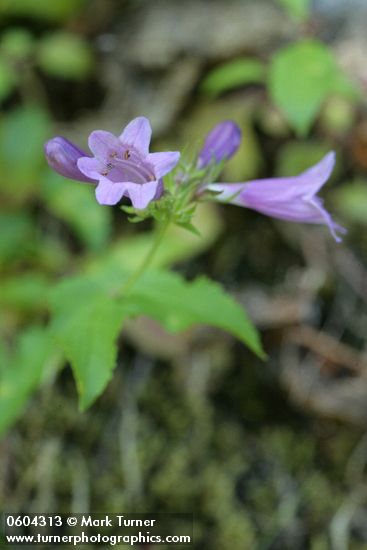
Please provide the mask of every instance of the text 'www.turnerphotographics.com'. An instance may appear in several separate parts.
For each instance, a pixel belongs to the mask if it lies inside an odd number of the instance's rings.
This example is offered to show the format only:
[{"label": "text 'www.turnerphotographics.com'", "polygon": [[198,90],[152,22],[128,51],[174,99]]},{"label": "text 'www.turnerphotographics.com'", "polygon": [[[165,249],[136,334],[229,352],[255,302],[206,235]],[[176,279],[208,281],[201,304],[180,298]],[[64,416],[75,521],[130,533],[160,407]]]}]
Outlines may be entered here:
[{"label": "text 'www.turnerphotographics.com'", "polygon": [[1,528],[1,542],[10,545],[71,545],[75,546],[92,544],[99,545],[126,545],[131,546],[145,544],[156,544],[193,545],[193,518],[191,514],[76,514],[69,515],[65,514],[14,514],[6,513],[2,515]]}]

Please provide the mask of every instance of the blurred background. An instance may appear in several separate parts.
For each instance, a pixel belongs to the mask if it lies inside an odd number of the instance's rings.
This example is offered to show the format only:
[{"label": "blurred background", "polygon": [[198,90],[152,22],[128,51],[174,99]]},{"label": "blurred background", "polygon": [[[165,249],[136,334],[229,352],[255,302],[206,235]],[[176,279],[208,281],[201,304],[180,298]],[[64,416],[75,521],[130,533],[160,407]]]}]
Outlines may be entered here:
[{"label": "blurred background", "polygon": [[[367,322],[366,232],[367,212],[367,4],[362,0],[242,0],[0,0],[0,308],[0,511],[30,512],[193,512],[195,516],[195,548],[217,550],[357,550],[367,548],[367,360],[365,339]],[[202,327],[172,337],[146,318],[129,323],[120,336],[118,366],[105,394],[85,413],[78,412],[77,394],[71,370],[44,341],[43,328],[48,322],[48,293],[57,280],[111,256],[129,264],[139,261],[142,242],[150,240],[150,223],[131,225],[119,209],[98,206],[92,188],[52,174],[43,157],[43,143],[58,133],[86,148],[88,133],[97,128],[119,133],[131,118],[146,115],[153,125],[153,150],[199,150],[206,132],[222,119],[234,119],[243,130],[242,147],[226,167],[222,181],[236,181],[280,175],[294,175],[318,161],[329,149],[337,151],[337,168],[323,193],[328,209],[349,232],[340,246],[334,242],[325,227],[303,226],[274,220],[234,206],[205,206],[196,220],[202,239],[181,233],[167,243],[167,262],[189,278],[204,273],[223,284],[244,305],[260,331],[270,360],[262,363],[241,344],[221,332]]]}]

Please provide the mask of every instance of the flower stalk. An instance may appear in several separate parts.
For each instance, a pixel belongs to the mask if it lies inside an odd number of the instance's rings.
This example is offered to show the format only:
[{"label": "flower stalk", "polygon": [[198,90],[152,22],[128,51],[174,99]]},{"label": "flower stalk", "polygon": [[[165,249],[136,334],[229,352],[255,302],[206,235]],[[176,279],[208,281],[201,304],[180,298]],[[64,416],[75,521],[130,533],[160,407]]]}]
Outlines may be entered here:
[{"label": "flower stalk", "polygon": [[139,267],[131,274],[125,282],[121,289],[121,295],[126,295],[145,272],[150,266],[163,240],[171,221],[168,216],[158,227],[156,231],[156,235],[152,245]]}]

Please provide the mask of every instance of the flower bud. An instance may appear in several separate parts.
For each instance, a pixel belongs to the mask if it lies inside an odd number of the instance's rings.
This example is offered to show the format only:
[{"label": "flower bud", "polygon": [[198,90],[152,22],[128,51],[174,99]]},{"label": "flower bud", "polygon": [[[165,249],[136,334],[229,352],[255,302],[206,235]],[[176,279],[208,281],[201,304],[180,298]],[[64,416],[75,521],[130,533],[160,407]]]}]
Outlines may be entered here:
[{"label": "flower bud", "polygon": [[207,166],[212,162],[219,163],[232,157],[239,147],[241,140],[241,131],[238,125],[228,119],[218,124],[207,134],[204,145],[199,154],[198,159],[198,167],[203,168]]},{"label": "flower bud", "polygon": [[50,167],[62,176],[83,182],[94,183],[94,181],[82,173],[77,166],[78,158],[90,156],[89,155],[65,138],[58,136],[51,139],[46,143],[44,148],[47,161]]}]

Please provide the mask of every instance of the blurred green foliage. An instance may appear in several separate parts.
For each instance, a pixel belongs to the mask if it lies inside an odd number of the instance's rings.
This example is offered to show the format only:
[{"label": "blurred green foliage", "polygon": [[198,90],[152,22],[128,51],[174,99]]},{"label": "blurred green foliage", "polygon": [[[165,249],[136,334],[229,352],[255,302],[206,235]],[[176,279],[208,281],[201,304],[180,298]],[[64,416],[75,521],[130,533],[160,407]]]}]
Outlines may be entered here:
[{"label": "blurred green foliage", "polygon": [[[172,226],[167,232],[166,237],[159,248],[152,262],[152,267],[166,267],[178,262],[188,261],[195,256],[202,254],[215,243],[222,231],[223,227],[217,211],[212,205],[204,204],[198,207],[196,225],[200,233],[200,238],[176,226]],[[86,273],[99,274],[109,267],[113,270],[123,266],[127,271],[131,272],[139,266],[151,247],[155,235],[149,231],[132,235],[126,235],[110,244],[107,250],[101,251],[98,257],[88,258],[85,269]]]},{"label": "blurred green foliage", "polygon": [[333,54],[327,45],[316,39],[302,39],[297,42],[291,43],[276,51],[272,54],[267,67],[259,60],[251,58],[240,58],[226,63],[211,70],[202,81],[200,87],[201,92],[210,97],[215,97],[232,90],[251,84],[260,84],[265,85],[270,98],[297,134],[302,138],[307,135],[325,103],[327,99],[334,98],[338,100],[343,98],[354,104],[360,99],[360,91],[357,85],[350,80],[338,66]]},{"label": "blurred green foliage", "polygon": [[0,101],[8,96],[13,90],[16,84],[17,80],[15,74],[7,64],[7,63],[0,59]]},{"label": "blurred green foliage", "polygon": [[298,141],[290,141],[282,147],[277,159],[276,172],[277,176],[293,176],[302,172],[318,162],[330,149],[328,144],[322,141],[311,140],[305,141]]},{"label": "blurred green foliage", "polygon": [[366,225],[367,223],[367,179],[363,179],[361,178],[345,184],[334,193],[334,201],[337,208],[340,212],[350,223],[354,223]]},{"label": "blurred green foliage", "polygon": [[308,18],[310,14],[311,0],[278,0],[279,4],[285,9],[290,16],[300,21],[304,21]]},{"label": "blurred green foliage", "polygon": [[0,175],[2,191],[9,203],[18,204],[24,204],[32,195],[36,194],[40,185],[40,171],[44,164],[43,146],[51,130],[51,122],[46,110],[34,104],[16,109],[2,118],[0,122],[0,153],[1,175]]},{"label": "blurred green foliage", "polygon": [[44,36],[39,42],[37,54],[37,61],[40,68],[46,73],[52,76],[69,79],[83,80],[90,74],[93,67],[93,56],[90,48],[86,41],[81,37],[69,32],[61,31]]},{"label": "blurred green foliage", "polygon": [[53,1],[45,0],[0,0],[0,16],[4,18],[7,17],[21,17],[25,16],[46,21],[50,23],[63,23],[80,12],[87,3],[88,0],[57,0]]},{"label": "blurred green foliage", "polygon": [[[95,66],[95,57],[89,42],[81,35],[74,32],[63,30],[51,30],[39,36],[33,36],[30,31],[21,27],[12,27],[4,30],[0,37],[0,103],[7,99],[13,94],[17,92],[39,101],[43,85],[39,77],[38,70],[45,75],[63,80],[81,81],[90,76]],[[62,2],[50,2],[46,5],[63,5]]]},{"label": "blurred green foliage", "polygon": [[6,350],[1,358],[0,377],[1,382],[0,387],[0,434],[2,434],[14,421],[23,410],[26,401],[39,384],[41,379],[46,375],[48,370],[54,369],[58,361],[54,343],[42,326],[30,326],[19,335],[15,344],[15,351],[11,354],[6,354]]},{"label": "blurred green foliage", "polygon": [[14,27],[6,30],[2,33],[0,43],[0,51],[2,55],[10,61],[20,61],[25,59],[32,55],[34,48],[35,40],[29,31],[20,27],[18,28]]},{"label": "blurred green foliage", "polygon": [[265,67],[260,61],[249,58],[240,58],[227,63],[212,70],[201,83],[201,90],[208,95],[214,97],[222,93],[237,87],[255,83],[263,83],[265,79]]},{"label": "blurred green foliage", "polygon": [[67,223],[75,232],[78,237],[88,248],[101,251],[107,243],[111,233],[111,213],[109,208],[101,208],[95,200],[93,189],[90,185],[81,185],[77,182],[69,181],[55,173],[48,172],[42,180],[42,197],[48,211],[53,214],[59,219]]},{"label": "blurred green foliage", "polygon": [[16,263],[22,258],[24,259],[32,250],[32,236],[34,228],[31,216],[16,211],[12,212],[4,212],[0,212],[0,229],[2,237],[0,241],[0,265],[4,267]]}]

